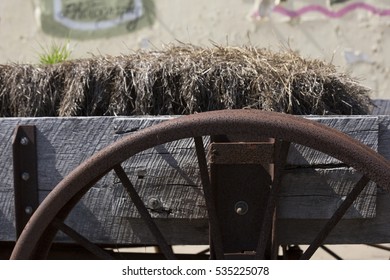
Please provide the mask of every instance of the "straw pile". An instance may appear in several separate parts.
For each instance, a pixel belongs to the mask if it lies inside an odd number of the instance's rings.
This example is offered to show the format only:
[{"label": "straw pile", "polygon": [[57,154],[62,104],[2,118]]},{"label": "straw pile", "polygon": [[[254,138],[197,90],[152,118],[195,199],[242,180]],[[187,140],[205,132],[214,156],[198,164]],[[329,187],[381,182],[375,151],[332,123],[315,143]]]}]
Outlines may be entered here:
[{"label": "straw pile", "polygon": [[189,45],[167,47],[157,51],[139,51],[132,54],[115,57],[95,57],[88,59],[74,60],[50,66],[17,64],[13,65],[0,65],[0,116],[6,117],[69,116],[116,115],[178,115],[229,108],[252,108],[296,114],[368,114],[370,109],[369,91],[344,73],[338,73],[333,65],[322,61],[305,59],[291,51],[277,52],[251,47],[222,47],[202,48]]}]

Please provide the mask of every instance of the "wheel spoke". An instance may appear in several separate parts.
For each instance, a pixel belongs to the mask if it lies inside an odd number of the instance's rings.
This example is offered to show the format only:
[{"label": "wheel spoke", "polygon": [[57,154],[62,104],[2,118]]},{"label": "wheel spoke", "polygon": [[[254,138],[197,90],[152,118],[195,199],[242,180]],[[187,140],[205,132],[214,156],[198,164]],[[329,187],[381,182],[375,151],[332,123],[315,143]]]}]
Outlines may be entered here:
[{"label": "wheel spoke", "polygon": [[337,260],[342,260],[342,258],[334,252],[327,247],[323,245],[319,247],[321,247],[321,249],[322,249]]},{"label": "wheel spoke", "polygon": [[149,229],[155,238],[161,251],[167,259],[176,259],[171,247],[168,244],[161,232],[153,220],[148,211],[134,187],[127,176],[121,165],[117,165],[113,168],[128,194],[133,202],[142,218],[146,223]]},{"label": "wheel spoke", "polygon": [[210,248],[206,248],[208,249],[205,249],[197,253],[197,255],[203,255],[210,252]]},{"label": "wheel spoke", "polygon": [[222,241],[222,237],[218,220],[214,201],[214,197],[211,188],[210,179],[207,166],[206,154],[204,148],[202,137],[194,137],[195,144],[197,157],[200,171],[200,175],[207,209],[209,218],[209,223],[211,239],[210,245],[211,249],[210,252],[212,256],[214,252],[217,259],[224,259],[223,245]]},{"label": "wheel spoke", "polygon": [[390,247],[385,246],[381,245],[373,244],[367,244],[367,246],[368,246],[379,249],[383,250],[390,251]]},{"label": "wheel spoke", "polygon": [[280,190],[282,176],[287,158],[290,145],[290,142],[279,140],[275,140],[275,152],[274,159],[275,157],[274,168],[274,176],[272,184],[262,225],[261,230],[255,257],[257,259],[264,259],[267,246],[267,241],[271,233],[272,234],[271,238],[271,254],[274,255],[276,254],[273,252],[277,250],[276,231],[276,215],[275,211],[277,199],[278,194]]},{"label": "wheel spoke", "polygon": [[304,253],[300,259],[306,260],[311,258],[315,252],[323,243],[326,238],[333,229],[342,218],[349,208],[357,198],[367,184],[370,180],[364,175],[358,182],[351,192],[347,196],[346,198],[325,225],[311,244]]},{"label": "wheel spoke", "polygon": [[52,225],[55,227],[71,238],[86,249],[98,257],[102,259],[114,260],[113,256],[108,253],[98,246],[90,242],[90,241],[57,218],[56,217],[52,223]]}]

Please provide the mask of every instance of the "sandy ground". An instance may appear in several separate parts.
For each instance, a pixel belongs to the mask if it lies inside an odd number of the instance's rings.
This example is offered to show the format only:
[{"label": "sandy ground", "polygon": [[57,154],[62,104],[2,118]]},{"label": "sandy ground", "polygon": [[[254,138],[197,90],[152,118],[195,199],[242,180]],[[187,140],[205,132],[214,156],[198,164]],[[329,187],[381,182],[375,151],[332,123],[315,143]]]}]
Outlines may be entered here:
[{"label": "sandy ground", "polygon": [[[345,260],[390,260],[390,251],[376,248],[366,245],[327,245],[326,247],[332,251],[336,254],[341,258]],[[178,254],[183,253],[196,253],[201,251],[207,249],[207,246],[174,246],[173,251]],[[336,260],[331,255],[322,249],[319,249],[314,255],[312,259],[315,260]],[[156,252],[154,247],[146,247],[142,248],[125,249],[124,251],[129,252],[154,253]],[[381,244],[379,245],[386,246],[390,249],[390,244]],[[307,246],[300,246],[303,250],[307,248]]]},{"label": "sandy ground", "polygon": [[[259,0],[228,0],[220,1],[198,0],[154,0],[155,12],[152,25],[134,30],[124,34],[93,39],[87,37],[82,40],[59,35],[53,36],[44,32],[43,25],[50,29],[50,25],[41,23],[41,16],[45,11],[42,6],[43,0],[15,0],[13,1],[0,1],[0,64],[19,62],[37,63],[43,47],[49,46],[54,42],[69,42],[72,50],[72,58],[88,57],[101,54],[117,55],[141,48],[151,49],[160,48],[165,44],[183,42],[203,46],[211,46],[216,43],[221,45],[238,46],[246,44],[278,50],[288,47],[297,51],[304,57],[324,59],[333,63],[342,71],[350,72],[366,86],[372,89],[373,98],[390,98],[390,56],[388,50],[390,45],[389,16],[379,16],[364,9],[357,9],[337,18],[329,18],[318,12],[310,12],[298,18],[291,19],[276,12],[271,13],[269,17],[262,20],[256,20],[250,17]],[[350,3],[362,1],[350,1],[330,7],[327,0],[295,0],[282,3],[285,9],[295,10],[312,5],[321,5],[325,10],[338,11]],[[389,1],[381,0],[364,1],[376,8],[390,10]]]},{"label": "sandy ground", "polygon": [[[326,246],[339,256],[344,259],[349,260],[390,260],[390,251],[380,249],[376,248],[366,245],[330,245]],[[313,257],[313,259],[319,260],[334,259],[334,258],[324,251],[319,249]],[[390,244],[380,244],[386,246],[390,248]]]}]

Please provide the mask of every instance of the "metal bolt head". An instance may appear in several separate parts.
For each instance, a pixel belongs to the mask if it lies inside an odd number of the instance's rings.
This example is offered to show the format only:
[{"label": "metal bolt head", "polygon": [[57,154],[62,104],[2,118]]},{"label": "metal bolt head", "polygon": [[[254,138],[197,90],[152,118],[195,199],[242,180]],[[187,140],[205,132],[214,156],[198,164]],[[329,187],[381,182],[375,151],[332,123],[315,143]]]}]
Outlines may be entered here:
[{"label": "metal bolt head", "polygon": [[26,137],[22,137],[20,140],[20,144],[24,146],[28,145],[29,143],[29,139]]},{"label": "metal bolt head", "polygon": [[27,181],[30,179],[30,174],[27,172],[23,172],[21,176],[22,180]]},{"label": "metal bolt head", "polygon": [[151,209],[156,210],[160,209],[162,208],[162,204],[160,200],[157,198],[153,198],[155,197],[148,199],[148,205]]},{"label": "metal bolt head", "polygon": [[28,215],[31,215],[33,211],[32,207],[31,206],[27,206],[25,209],[25,213]]},{"label": "metal bolt head", "polygon": [[239,215],[244,215],[248,212],[248,208],[249,208],[247,203],[244,201],[239,201],[235,204],[234,208],[235,212]]}]

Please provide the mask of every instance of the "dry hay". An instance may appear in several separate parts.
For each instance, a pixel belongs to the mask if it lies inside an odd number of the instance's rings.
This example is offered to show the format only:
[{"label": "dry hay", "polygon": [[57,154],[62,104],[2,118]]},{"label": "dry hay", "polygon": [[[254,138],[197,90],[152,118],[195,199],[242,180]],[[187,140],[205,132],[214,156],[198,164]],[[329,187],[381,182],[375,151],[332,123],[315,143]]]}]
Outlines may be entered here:
[{"label": "dry hay", "polygon": [[369,90],[361,86],[347,74],[337,72],[336,67],[323,61],[306,59],[291,51],[277,52],[251,47],[220,47],[204,48],[186,45],[168,47],[157,51],[139,51],[132,54],[115,57],[94,57],[90,59],[74,60],[49,66],[25,65],[21,64],[7,65],[0,65],[0,115],[4,117],[47,116],[135,115],[179,115],[228,108],[252,108],[296,114],[367,114],[370,110]]}]

